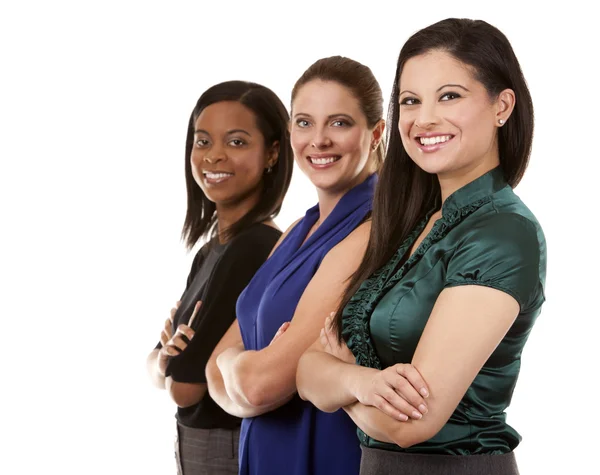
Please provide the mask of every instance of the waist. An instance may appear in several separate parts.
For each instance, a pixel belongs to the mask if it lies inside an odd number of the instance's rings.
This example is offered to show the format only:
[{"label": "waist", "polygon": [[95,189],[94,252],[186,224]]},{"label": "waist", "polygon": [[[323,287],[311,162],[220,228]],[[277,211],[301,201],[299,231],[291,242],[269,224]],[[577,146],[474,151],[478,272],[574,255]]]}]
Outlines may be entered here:
[{"label": "waist", "polygon": [[362,446],[361,470],[360,475],[390,475],[400,473],[404,475],[417,475],[425,473],[429,475],[475,475],[483,473],[487,475],[515,475],[519,474],[514,452],[495,455],[484,454],[480,455],[452,455],[430,454],[417,454],[384,450]]}]

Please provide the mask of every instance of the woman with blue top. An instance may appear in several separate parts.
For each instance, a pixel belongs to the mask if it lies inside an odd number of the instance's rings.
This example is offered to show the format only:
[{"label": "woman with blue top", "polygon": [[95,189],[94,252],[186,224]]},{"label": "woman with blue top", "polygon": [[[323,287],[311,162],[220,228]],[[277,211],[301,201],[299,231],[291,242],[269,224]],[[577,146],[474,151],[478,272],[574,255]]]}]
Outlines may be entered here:
[{"label": "woman with blue top", "polygon": [[297,397],[295,384],[297,363],[301,355],[317,338],[324,321],[323,312],[328,313],[338,305],[347,279],[357,270],[368,239],[373,193],[383,154],[382,136],[384,127],[381,90],[370,69],[348,58],[332,57],[317,61],[299,79],[292,92],[291,141],[296,163],[316,187],[320,202],[286,232],[271,256],[257,273],[237,302],[237,320],[216,348],[207,367],[209,391],[214,400],[228,412],[244,418],[240,438],[240,473],[256,475],[358,474],[360,453],[354,422],[342,411],[327,415]]},{"label": "woman with blue top", "polygon": [[[320,340],[300,359],[297,382],[299,394],[320,408],[332,411],[343,407],[358,425],[362,449],[361,474],[516,475],[518,471],[513,451],[521,437],[506,421],[506,413],[519,372],[522,351],[545,299],[546,247],[543,231],[532,213],[513,191],[527,168],[533,133],[533,108],[527,85],[509,41],[499,30],[482,21],[447,19],[413,34],[400,52],[390,105],[389,148],[374,201],[372,229],[368,248],[358,272],[351,279],[333,324],[327,321]],[[427,384],[421,418],[406,420],[391,400],[379,405],[386,380],[406,371],[405,363],[412,363]]]}]

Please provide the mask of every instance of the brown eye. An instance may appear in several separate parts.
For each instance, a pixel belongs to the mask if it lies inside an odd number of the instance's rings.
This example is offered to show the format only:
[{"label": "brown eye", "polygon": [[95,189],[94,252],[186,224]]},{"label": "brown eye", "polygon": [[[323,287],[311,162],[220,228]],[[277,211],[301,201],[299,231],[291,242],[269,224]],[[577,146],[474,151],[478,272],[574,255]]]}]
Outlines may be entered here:
[{"label": "brown eye", "polygon": [[442,101],[448,101],[462,97],[458,94],[453,92],[448,92],[441,96],[440,99]]},{"label": "brown eye", "polygon": [[400,102],[400,105],[408,105],[408,106],[417,104],[418,103],[417,99],[409,97],[404,99]]}]

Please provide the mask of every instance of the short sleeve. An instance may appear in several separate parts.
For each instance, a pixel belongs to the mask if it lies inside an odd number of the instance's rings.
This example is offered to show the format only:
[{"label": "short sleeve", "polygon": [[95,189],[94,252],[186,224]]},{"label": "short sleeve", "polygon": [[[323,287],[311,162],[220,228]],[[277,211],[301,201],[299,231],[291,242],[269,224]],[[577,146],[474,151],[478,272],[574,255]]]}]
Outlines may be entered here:
[{"label": "short sleeve", "polygon": [[495,214],[474,224],[459,242],[448,264],[446,276],[445,287],[452,287],[462,285],[484,285],[507,293],[516,299],[523,311],[532,300],[540,286],[540,263],[541,249],[535,224],[523,216],[516,214]]},{"label": "short sleeve", "polygon": [[193,324],[195,335],[185,350],[180,354],[170,359],[167,368],[166,375],[179,382],[198,383],[206,383],[205,367],[215,347],[236,318],[236,305],[238,297],[267,258],[282,233],[265,225],[258,225],[235,238],[227,247],[217,262],[201,295],[202,305]]}]

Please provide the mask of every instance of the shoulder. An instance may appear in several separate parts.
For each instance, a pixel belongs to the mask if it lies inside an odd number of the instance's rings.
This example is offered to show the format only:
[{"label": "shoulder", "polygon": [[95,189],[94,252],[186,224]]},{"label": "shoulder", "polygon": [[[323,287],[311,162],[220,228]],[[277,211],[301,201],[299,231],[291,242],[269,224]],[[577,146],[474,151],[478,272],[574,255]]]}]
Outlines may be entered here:
[{"label": "shoulder", "polygon": [[328,252],[324,259],[324,263],[327,260],[337,260],[343,257],[352,260],[356,258],[360,261],[365,253],[369,240],[372,222],[370,219],[362,223],[345,238]]},{"label": "shoulder", "polygon": [[268,254],[281,236],[281,231],[275,227],[261,223],[257,223],[249,227],[241,232],[226,244],[223,251],[222,258],[235,257],[242,254],[248,256],[252,254],[256,254],[260,255],[266,253]]},{"label": "shoulder", "polygon": [[303,218],[299,218],[293,223],[289,226],[283,234],[280,233],[280,236],[277,241],[273,247],[270,255],[272,255],[275,251],[287,237],[291,232]]},{"label": "shoulder", "polygon": [[543,245],[543,234],[539,225],[533,216],[529,216],[509,210],[494,210],[481,216],[472,216],[476,219],[468,220],[468,225],[463,228],[464,230],[458,242],[459,246],[469,246],[473,248],[481,248],[488,249],[493,248],[502,253],[515,253],[519,255],[525,255],[533,253],[539,253]]}]

